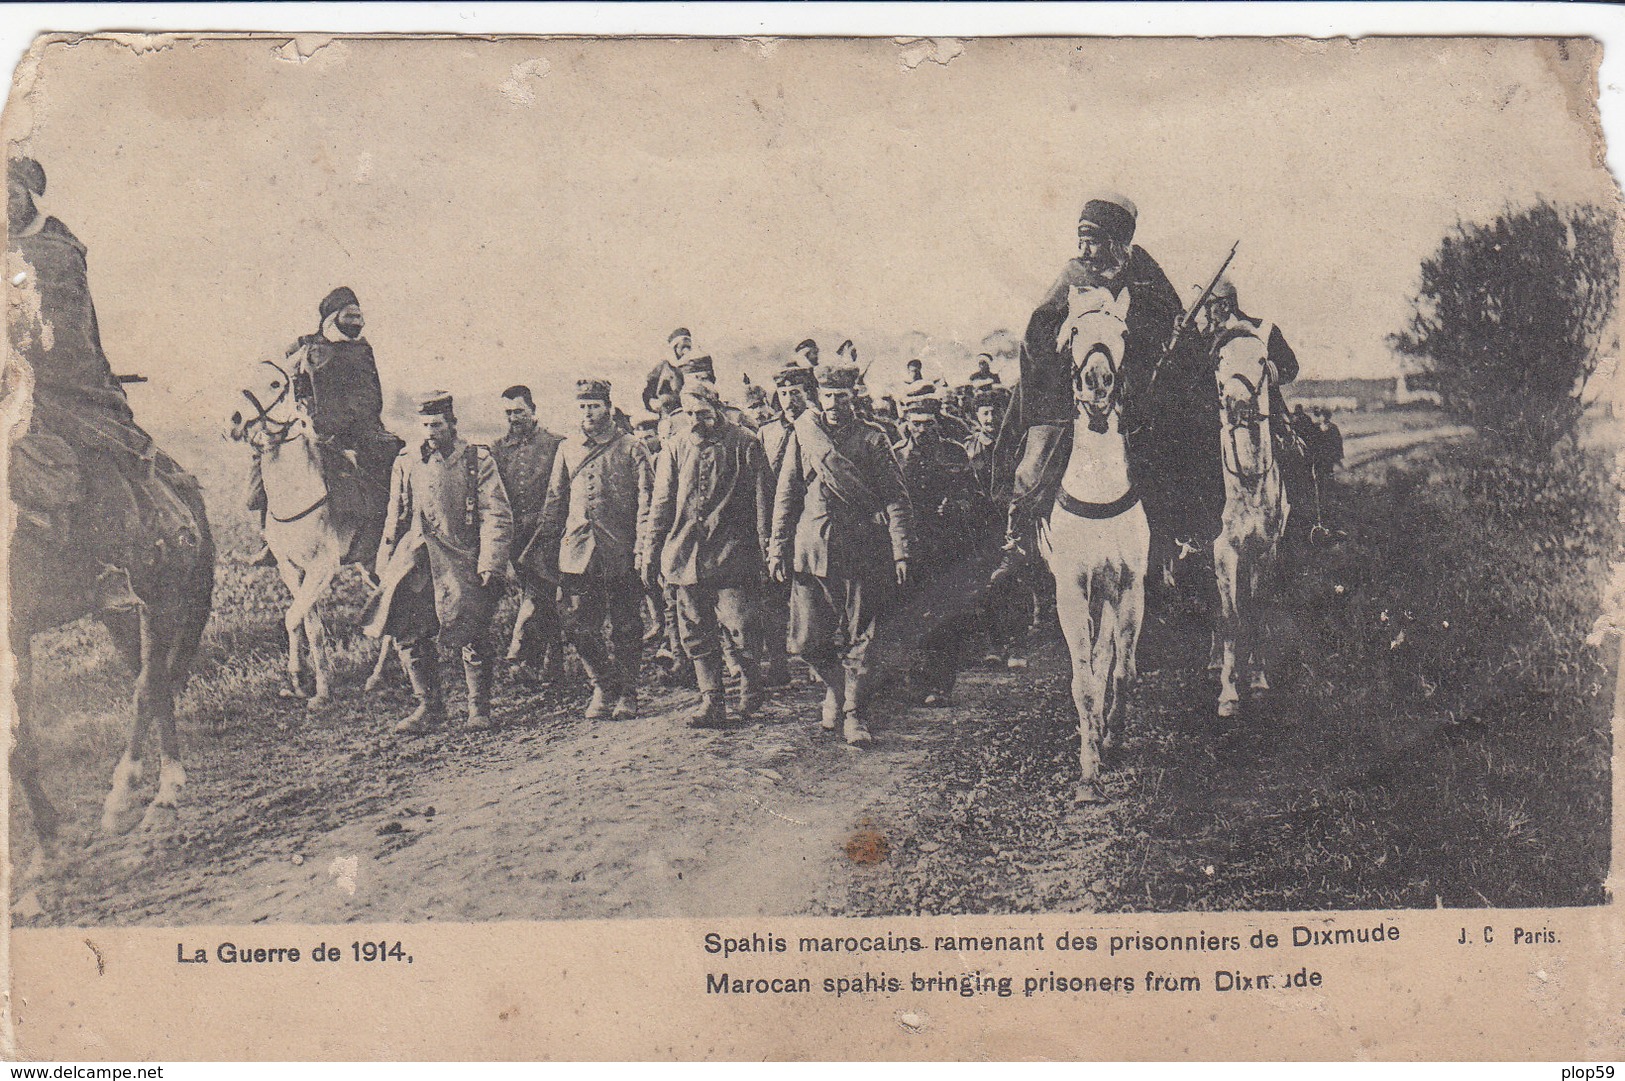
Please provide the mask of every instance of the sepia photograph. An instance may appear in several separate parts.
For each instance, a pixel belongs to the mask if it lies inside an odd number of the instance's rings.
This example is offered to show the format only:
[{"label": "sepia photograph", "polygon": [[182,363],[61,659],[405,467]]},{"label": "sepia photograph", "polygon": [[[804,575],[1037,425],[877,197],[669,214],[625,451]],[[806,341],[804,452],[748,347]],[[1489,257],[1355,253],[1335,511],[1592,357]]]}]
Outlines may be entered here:
[{"label": "sepia photograph", "polygon": [[788,41],[167,38],[143,43],[93,36],[37,43],[7,104],[10,639],[16,674],[10,836],[16,926],[1581,906],[1603,904],[1610,849],[1610,721],[1618,646],[1603,600],[1621,537],[1616,508],[1617,188],[1600,160],[1593,42],[1533,39]]}]

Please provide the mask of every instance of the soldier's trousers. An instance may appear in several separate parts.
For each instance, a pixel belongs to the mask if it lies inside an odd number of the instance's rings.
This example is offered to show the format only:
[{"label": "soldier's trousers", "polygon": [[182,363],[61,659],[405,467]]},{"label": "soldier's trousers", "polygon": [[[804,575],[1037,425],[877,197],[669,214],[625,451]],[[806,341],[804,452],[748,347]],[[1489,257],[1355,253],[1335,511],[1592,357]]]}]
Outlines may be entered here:
[{"label": "soldier's trousers", "polygon": [[508,659],[539,665],[546,659],[549,649],[562,640],[558,602],[558,584],[519,565],[515,565],[514,570],[521,596],[507,651]]},{"label": "soldier's trousers", "polygon": [[640,659],[642,635],[641,613],[642,585],[636,576],[629,574],[610,578],[567,574],[562,576],[560,586],[560,608],[566,638],[575,649],[594,684],[611,694],[629,694],[635,692]]},{"label": "soldier's trousers", "polygon": [[[417,590],[402,587],[391,603],[389,626],[398,647],[405,651],[418,650],[435,644],[440,628],[436,612],[432,582],[425,588]],[[465,663],[477,665],[493,658],[496,651],[495,635],[488,630],[481,633],[462,647],[461,654]]]},{"label": "soldier's trousers", "polygon": [[788,647],[790,652],[805,659],[817,669],[841,660],[850,672],[861,674],[868,671],[867,656],[877,629],[876,584],[856,579],[830,578],[797,572],[793,579],[790,602]]},{"label": "soldier's trousers", "polygon": [[715,657],[726,646],[742,669],[753,674],[759,659],[756,648],[756,631],[753,601],[754,582],[713,581],[675,587],[677,621],[683,650],[691,659],[698,660]]},{"label": "soldier's trousers", "polygon": [[790,584],[767,580],[756,588],[757,610],[758,656],[771,677],[785,674],[791,588]]}]

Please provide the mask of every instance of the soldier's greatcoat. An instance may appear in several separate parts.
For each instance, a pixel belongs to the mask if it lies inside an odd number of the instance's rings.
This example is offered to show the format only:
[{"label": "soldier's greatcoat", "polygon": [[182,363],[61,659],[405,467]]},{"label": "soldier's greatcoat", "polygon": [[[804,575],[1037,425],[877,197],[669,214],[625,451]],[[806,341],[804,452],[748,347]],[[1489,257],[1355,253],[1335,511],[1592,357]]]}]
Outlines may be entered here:
[{"label": "soldier's greatcoat", "polygon": [[704,436],[693,430],[679,431],[664,446],[658,458],[645,549],[652,555],[658,551],[662,578],[668,585],[689,586],[705,581],[747,585],[761,581],[764,540],[771,532],[773,489],[762,444],[746,430],[726,422]]},{"label": "soldier's greatcoat", "polygon": [[536,424],[526,434],[519,435],[510,431],[492,445],[491,450],[508,497],[514,520],[513,559],[515,564],[546,578],[552,572],[553,558],[543,558],[540,552],[530,550],[537,537],[555,460],[564,438]]},{"label": "soldier's greatcoat", "polygon": [[[611,579],[633,576],[640,529],[648,510],[653,471],[649,455],[641,440],[614,427],[600,436],[579,432],[566,439],[556,455],[539,532],[556,561],[557,573]],[[552,538],[558,538],[557,550],[552,550]]]},{"label": "soldier's greatcoat", "polygon": [[[777,480],[770,550],[791,570],[820,577],[862,580],[884,583],[892,580],[894,561],[910,559],[911,523],[909,502],[897,462],[884,432],[856,418],[835,430],[823,429],[839,453],[855,466],[874,500],[855,505],[838,490],[839,478],[831,476],[795,432],[791,434]],[[796,422],[823,425],[821,420],[809,413]]]},{"label": "soldier's greatcoat", "polygon": [[509,501],[489,449],[456,439],[444,453],[431,449],[426,443],[410,446],[398,456],[391,478],[389,509],[377,566],[381,582],[378,606],[366,625],[368,635],[390,634],[407,641],[436,631],[430,628],[400,626],[391,618],[402,590],[420,591],[432,588],[440,646],[451,649],[474,641],[489,632],[498,589],[481,587],[480,575],[501,576],[509,562],[513,523]]}]

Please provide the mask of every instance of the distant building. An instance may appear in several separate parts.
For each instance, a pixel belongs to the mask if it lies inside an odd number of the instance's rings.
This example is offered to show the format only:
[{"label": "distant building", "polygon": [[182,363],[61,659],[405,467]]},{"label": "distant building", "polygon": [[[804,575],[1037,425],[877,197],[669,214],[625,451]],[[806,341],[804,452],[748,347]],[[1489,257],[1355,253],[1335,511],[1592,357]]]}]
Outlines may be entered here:
[{"label": "distant building", "polygon": [[1318,406],[1338,411],[1355,411],[1381,409],[1397,403],[1397,377],[1381,378],[1308,379],[1301,378],[1283,388],[1286,399],[1290,405],[1302,404],[1308,407]]}]

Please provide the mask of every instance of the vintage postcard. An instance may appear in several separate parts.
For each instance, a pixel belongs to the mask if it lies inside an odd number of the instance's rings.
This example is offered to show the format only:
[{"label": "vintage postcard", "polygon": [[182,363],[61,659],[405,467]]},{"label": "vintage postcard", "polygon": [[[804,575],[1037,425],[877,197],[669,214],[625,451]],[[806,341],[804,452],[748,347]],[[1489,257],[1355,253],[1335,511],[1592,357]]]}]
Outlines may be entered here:
[{"label": "vintage postcard", "polygon": [[1040,1058],[1618,1059],[1625,1032],[1612,753],[1625,579],[1616,466],[1620,203],[1596,110],[1601,46],[1585,38],[1285,38],[643,39],[91,34],[40,37],[15,74],[7,102],[6,425],[9,1052],[19,1059]]}]

